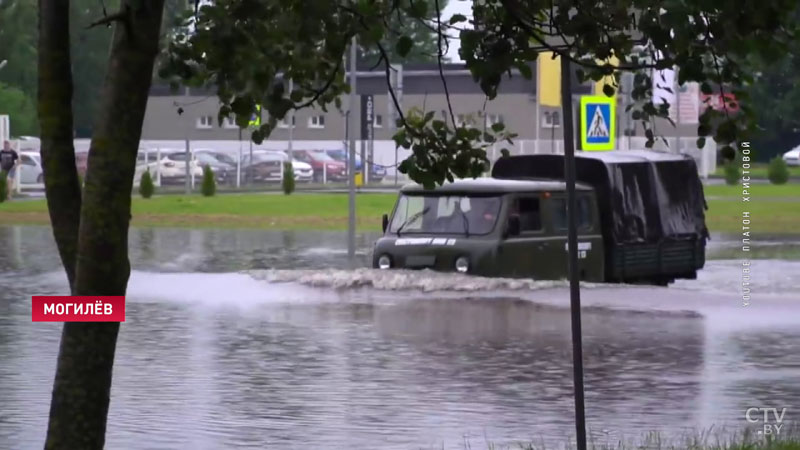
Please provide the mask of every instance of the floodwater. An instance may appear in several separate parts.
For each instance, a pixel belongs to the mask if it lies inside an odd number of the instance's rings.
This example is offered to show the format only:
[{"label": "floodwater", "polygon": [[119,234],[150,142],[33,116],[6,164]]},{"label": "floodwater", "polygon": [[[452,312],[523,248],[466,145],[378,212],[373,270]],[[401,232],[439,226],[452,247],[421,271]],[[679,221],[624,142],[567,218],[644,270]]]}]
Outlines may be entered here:
[{"label": "floodwater", "polygon": [[[127,320],[120,332],[107,439],[107,449],[475,449],[531,442],[553,448],[566,447],[574,434],[568,289],[564,283],[493,280],[420,272],[382,272],[365,269],[373,236],[358,236],[357,268],[349,269],[342,233],[134,229],[131,234],[132,275],[128,293]],[[753,242],[751,306],[742,307],[740,244],[716,235],[710,244],[709,261],[698,280],[682,281],[668,288],[586,285],[582,290],[587,422],[592,441],[599,444],[639,440],[645,433],[658,432],[670,439],[709,429],[719,438],[751,426],[744,418],[747,407],[787,409],[783,423],[793,423],[800,411],[800,239],[762,237]],[[48,228],[0,226],[0,449],[42,449],[60,329],[59,324],[30,322],[30,295],[63,293],[65,283]]]}]

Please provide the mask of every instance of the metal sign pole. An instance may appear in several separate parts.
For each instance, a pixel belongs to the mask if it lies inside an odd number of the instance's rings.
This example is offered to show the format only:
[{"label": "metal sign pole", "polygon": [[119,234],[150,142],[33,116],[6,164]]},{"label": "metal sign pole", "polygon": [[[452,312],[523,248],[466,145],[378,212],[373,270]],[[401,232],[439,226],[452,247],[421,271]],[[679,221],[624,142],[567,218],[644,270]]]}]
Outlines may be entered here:
[{"label": "metal sign pole", "polygon": [[565,176],[567,191],[568,249],[568,264],[570,287],[570,295],[573,353],[573,368],[576,429],[577,433],[576,437],[578,450],[586,450],[586,437],[583,374],[582,341],[580,301],[576,216],[576,187],[575,145],[573,123],[570,60],[563,54],[561,58],[561,73],[562,105],[563,117],[570,119],[563,121],[564,131],[564,148]]},{"label": "metal sign pole", "polygon": [[348,150],[349,154],[348,162],[349,168],[348,172],[349,188],[349,193],[348,204],[349,208],[348,221],[348,258],[352,262],[355,256],[355,228],[356,224],[355,191],[355,121],[354,112],[356,108],[357,45],[357,37],[353,36],[351,45],[350,78],[349,121],[348,125],[349,141],[349,146]]}]

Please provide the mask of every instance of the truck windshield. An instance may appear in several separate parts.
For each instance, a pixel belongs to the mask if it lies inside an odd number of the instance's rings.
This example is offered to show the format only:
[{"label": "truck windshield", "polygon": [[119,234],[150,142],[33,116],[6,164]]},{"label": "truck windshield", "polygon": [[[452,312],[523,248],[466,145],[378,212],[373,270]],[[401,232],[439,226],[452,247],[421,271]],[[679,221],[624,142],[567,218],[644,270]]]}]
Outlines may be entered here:
[{"label": "truck windshield", "polygon": [[457,196],[401,195],[398,201],[396,209],[388,230],[394,234],[404,234],[408,233],[484,235],[490,233],[496,224],[501,204],[500,196]]}]

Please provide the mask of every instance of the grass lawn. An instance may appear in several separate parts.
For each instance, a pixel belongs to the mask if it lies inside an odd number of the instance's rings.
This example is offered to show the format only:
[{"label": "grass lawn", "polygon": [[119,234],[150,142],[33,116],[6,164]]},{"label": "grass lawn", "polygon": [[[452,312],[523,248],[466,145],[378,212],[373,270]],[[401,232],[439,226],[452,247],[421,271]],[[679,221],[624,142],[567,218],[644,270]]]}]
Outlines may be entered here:
[{"label": "grass lawn", "polygon": [[[343,230],[347,228],[348,214],[348,195],[338,194],[295,193],[289,196],[277,194],[230,194],[211,197],[170,195],[156,197],[146,200],[134,196],[132,208],[133,226],[144,226],[207,227],[318,230]],[[396,194],[379,194],[365,193],[357,195],[357,225],[360,230],[380,230],[381,214],[391,212],[396,198]],[[22,223],[45,224],[50,223],[45,200],[0,202],[0,223]]]},{"label": "grass lawn", "polygon": [[[750,166],[750,176],[758,178],[767,178],[767,163],[757,163]],[[790,176],[800,177],[800,166],[789,166]],[[724,167],[718,164],[717,170],[711,175],[718,176],[724,176]]]},{"label": "grass lawn", "polygon": [[[758,184],[750,183],[749,191],[751,198],[751,202],[757,202],[763,199],[779,197],[784,198],[793,198],[800,202],[800,184],[791,182],[783,185],[763,184]],[[741,200],[743,188],[741,184],[732,186],[723,184],[724,185],[712,185],[704,186],[704,193],[707,198],[724,197],[735,197]]]},{"label": "grass lawn", "polygon": [[[277,194],[231,194],[212,197],[168,195],[145,200],[137,197],[133,199],[133,226],[201,227],[313,230],[345,230],[348,218],[348,195],[338,194],[297,193],[289,196]],[[712,232],[738,233],[742,232],[742,211],[749,211],[754,232],[776,234],[800,233],[800,185],[751,185],[751,202],[741,202],[741,186],[706,186],[708,200],[707,223]],[[357,196],[357,226],[360,231],[379,231],[382,213],[390,213],[396,198],[395,194],[362,193]],[[0,202],[0,223],[49,224],[45,200]]]}]

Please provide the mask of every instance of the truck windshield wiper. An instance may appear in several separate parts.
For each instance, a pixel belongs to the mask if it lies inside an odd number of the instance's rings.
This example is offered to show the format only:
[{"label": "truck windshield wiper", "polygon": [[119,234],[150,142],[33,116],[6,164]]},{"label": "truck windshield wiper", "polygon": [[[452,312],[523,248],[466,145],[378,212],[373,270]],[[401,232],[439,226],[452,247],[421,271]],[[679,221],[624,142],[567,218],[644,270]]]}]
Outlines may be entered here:
[{"label": "truck windshield wiper", "polygon": [[421,211],[413,215],[407,219],[398,227],[397,231],[397,235],[400,236],[400,234],[403,228],[408,225],[412,223],[428,212],[430,210],[430,206],[426,207]]}]

